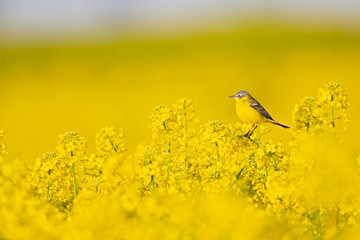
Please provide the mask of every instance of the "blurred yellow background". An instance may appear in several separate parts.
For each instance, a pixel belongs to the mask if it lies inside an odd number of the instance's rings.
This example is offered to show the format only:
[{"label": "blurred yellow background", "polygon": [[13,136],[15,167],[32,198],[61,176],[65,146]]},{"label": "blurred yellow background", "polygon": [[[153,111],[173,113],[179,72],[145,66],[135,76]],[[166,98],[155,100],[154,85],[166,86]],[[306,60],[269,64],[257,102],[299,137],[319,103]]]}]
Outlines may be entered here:
[{"label": "blurred yellow background", "polygon": [[[360,104],[359,90],[360,70],[360,31],[335,29],[327,27],[307,27],[295,25],[275,24],[268,24],[264,22],[235,27],[230,31],[213,31],[184,35],[170,35],[161,37],[133,36],[106,43],[61,44],[50,46],[14,46],[0,49],[0,127],[5,130],[10,154],[31,163],[44,152],[53,151],[57,136],[68,130],[77,131],[88,140],[89,152],[93,150],[95,134],[101,128],[109,124],[124,129],[125,139],[131,151],[137,144],[147,142],[151,136],[148,126],[148,117],[154,106],[161,104],[172,105],[178,98],[187,97],[194,99],[197,116],[202,123],[214,118],[228,123],[237,121],[234,102],[227,97],[241,90],[247,90],[265,107],[273,118],[282,123],[291,125],[293,106],[306,96],[315,96],[318,88],[332,80],[340,83],[349,94],[350,108],[349,115],[351,119],[347,140],[356,153],[360,146],[357,140],[360,116],[358,109]],[[275,126],[269,126],[271,131],[266,138],[285,141],[291,137],[289,132]]]}]

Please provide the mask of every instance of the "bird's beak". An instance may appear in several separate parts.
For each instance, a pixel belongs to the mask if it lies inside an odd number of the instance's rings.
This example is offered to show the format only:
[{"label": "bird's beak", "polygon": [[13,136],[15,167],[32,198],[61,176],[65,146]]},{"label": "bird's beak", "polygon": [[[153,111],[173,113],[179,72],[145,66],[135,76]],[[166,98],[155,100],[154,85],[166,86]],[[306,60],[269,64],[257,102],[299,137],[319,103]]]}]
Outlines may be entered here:
[{"label": "bird's beak", "polygon": [[235,96],[228,96],[231,98],[235,98]]}]

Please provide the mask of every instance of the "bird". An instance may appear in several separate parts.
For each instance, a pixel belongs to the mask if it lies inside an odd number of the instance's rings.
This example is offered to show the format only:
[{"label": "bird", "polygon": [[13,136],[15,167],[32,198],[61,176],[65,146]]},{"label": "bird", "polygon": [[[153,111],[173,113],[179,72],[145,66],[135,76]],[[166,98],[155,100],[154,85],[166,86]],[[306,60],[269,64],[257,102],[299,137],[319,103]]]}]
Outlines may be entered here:
[{"label": "bird", "polygon": [[289,128],[291,127],[281,123],[274,120],[266,110],[262,107],[260,103],[253,98],[247,91],[241,90],[234,95],[228,97],[236,99],[236,112],[241,122],[253,124],[253,129],[248,131],[244,136],[250,139],[251,136],[257,127],[259,123],[266,122],[279,126],[283,128]]}]

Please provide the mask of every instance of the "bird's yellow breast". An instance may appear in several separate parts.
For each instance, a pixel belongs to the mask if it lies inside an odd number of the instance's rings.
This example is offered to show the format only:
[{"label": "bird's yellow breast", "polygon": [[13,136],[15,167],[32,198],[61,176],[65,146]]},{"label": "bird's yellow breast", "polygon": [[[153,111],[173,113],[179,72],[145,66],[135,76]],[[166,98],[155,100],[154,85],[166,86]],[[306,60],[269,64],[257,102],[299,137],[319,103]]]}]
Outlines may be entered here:
[{"label": "bird's yellow breast", "polygon": [[236,112],[241,122],[255,124],[266,121],[266,117],[254,108],[250,106],[250,104],[248,101],[248,97],[243,97],[245,98],[237,99],[236,100]]}]

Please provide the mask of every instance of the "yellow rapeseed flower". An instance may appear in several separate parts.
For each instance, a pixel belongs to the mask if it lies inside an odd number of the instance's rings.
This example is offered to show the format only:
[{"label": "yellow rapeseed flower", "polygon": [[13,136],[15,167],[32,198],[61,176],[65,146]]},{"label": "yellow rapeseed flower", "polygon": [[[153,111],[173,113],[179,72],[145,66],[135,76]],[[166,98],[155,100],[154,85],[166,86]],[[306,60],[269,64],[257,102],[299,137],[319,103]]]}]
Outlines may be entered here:
[{"label": "yellow rapeseed flower", "polygon": [[214,120],[197,125],[192,99],[181,98],[171,107],[160,105],[150,114],[151,141],[138,147],[133,154],[127,152],[122,130],[109,126],[100,129],[96,136],[96,152],[88,155],[85,139],[75,132],[67,132],[59,137],[54,152],[49,152],[38,158],[32,170],[28,168],[20,161],[8,156],[4,139],[4,132],[0,130],[0,239],[178,239],[340,239],[357,239],[360,235],[360,200],[359,185],[360,181],[359,158],[355,159],[352,152],[338,142],[330,132],[337,133],[347,121],[346,112],[349,106],[346,93],[337,83],[330,83],[319,89],[317,97],[306,97],[295,106],[293,136],[289,144],[267,140],[261,137],[269,131],[264,127],[254,134],[252,140],[242,137],[252,126],[240,123],[229,124]]}]

